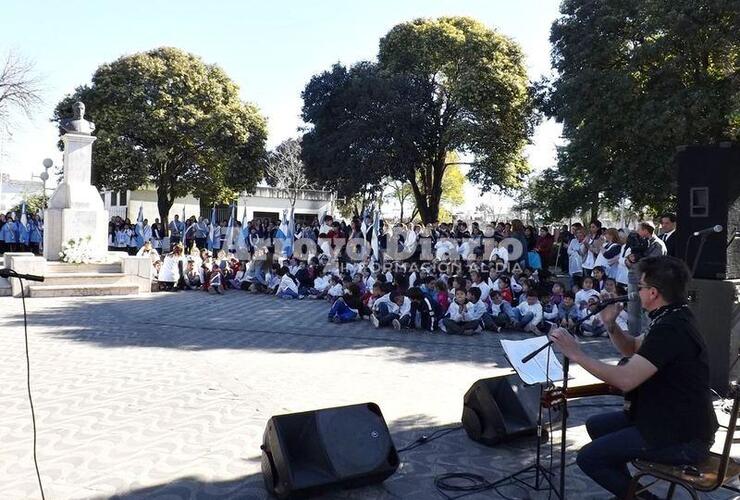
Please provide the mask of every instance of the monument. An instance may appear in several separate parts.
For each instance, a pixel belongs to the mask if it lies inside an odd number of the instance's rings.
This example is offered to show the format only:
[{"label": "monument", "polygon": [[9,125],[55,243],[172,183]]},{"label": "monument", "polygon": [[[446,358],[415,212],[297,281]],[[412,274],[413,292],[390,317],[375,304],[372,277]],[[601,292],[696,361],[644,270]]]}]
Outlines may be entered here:
[{"label": "monument", "polygon": [[92,254],[104,258],[107,251],[108,213],[104,208],[102,199],[98,191],[91,183],[92,144],[97,138],[91,135],[95,128],[94,124],[84,119],[85,107],[81,101],[73,105],[74,117],[62,121],[62,127],[66,132],[61,138],[64,144],[63,179],[51,197],[44,218],[44,259],[51,261],[59,260],[63,245],[71,240],[90,238],[88,245]]}]

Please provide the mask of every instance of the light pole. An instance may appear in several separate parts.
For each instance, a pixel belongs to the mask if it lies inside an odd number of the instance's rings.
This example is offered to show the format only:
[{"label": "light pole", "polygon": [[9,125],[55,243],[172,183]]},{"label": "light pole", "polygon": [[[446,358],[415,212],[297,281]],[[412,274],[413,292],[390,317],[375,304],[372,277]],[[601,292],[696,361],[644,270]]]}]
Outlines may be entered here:
[{"label": "light pole", "polygon": [[53,167],[53,162],[49,157],[43,160],[42,164],[45,170],[39,176],[42,181],[43,185],[43,194],[44,208],[47,208],[47,192],[46,183],[49,178],[48,170]]}]

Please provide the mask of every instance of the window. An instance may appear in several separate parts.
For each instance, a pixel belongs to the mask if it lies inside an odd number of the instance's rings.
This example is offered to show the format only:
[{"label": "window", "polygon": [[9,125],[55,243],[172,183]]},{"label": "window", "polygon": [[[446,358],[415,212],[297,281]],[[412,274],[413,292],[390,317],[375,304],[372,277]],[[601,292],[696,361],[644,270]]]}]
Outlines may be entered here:
[{"label": "window", "polygon": [[127,204],[127,193],[126,191],[123,191],[119,192],[119,205],[122,206],[126,206]]},{"label": "window", "polygon": [[694,187],[690,189],[690,217],[708,217],[709,213],[709,191],[708,187]]},{"label": "window", "polygon": [[117,192],[110,192],[110,206],[117,206]]}]

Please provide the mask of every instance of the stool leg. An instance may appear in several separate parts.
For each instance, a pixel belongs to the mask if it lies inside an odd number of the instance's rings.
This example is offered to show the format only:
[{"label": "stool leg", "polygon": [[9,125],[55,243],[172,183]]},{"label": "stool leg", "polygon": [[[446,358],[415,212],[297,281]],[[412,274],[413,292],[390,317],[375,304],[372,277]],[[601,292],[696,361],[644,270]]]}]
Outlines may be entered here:
[{"label": "stool leg", "polygon": [[636,473],[632,478],[630,482],[627,494],[623,500],[634,500],[636,492],[640,485],[639,480],[646,474],[640,473]]},{"label": "stool leg", "polygon": [[677,483],[679,484],[687,491],[693,500],[699,500],[696,490],[692,487],[682,482],[683,483]]},{"label": "stool leg", "polygon": [[673,498],[674,492],[675,494],[676,483],[672,482],[671,481],[670,486],[668,492],[667,500],[671,500]]}]

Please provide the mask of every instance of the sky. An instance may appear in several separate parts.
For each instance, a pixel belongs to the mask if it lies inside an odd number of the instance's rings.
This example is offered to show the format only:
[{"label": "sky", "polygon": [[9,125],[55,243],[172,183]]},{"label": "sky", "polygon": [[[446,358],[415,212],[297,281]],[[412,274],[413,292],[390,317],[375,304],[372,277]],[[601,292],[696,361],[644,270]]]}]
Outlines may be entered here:
[{"label": "sky", "polygon": [[[174,46],[198,55],[207,63],[217,63],[240,86],[242,98],[257,105],[268,121],[268,148],[287,138],[297,136],[300,124],[301,91],[312,76],[330,68],[336,61],[346,65],[376,58],[379,39],[395,25],[421,17],[431,18],[448,15],[471,16],[517,41],[524,50],[530,80],[550,73],[549,29],[558,14],[559,0],[456,0],[290,1],[145,1],[109,2],[78,0],[73,3],[43,0],[31,2],[14,1],[5,4],[0,19],[0,57],[11,51],[33,61],[42,81],[44,102],[30,118],[16,116],[13,137],[0,139],[0,168],[14,179],[28,180],[43,171],[42,160],[48,157],[61,165],[62,155],[56,148],[57,130],[49,121],[56,103],[79,86],[87,83],[98,66],[126,55],[162,46]],[[553,165],[562,127],[548,120],[538,127],[527,150],[529,161],[535,171]],[[490,203],[501,209],[511,204],[511,199],[482,193],[469,183],[465,188],[467,210],[480,203]]]}]

